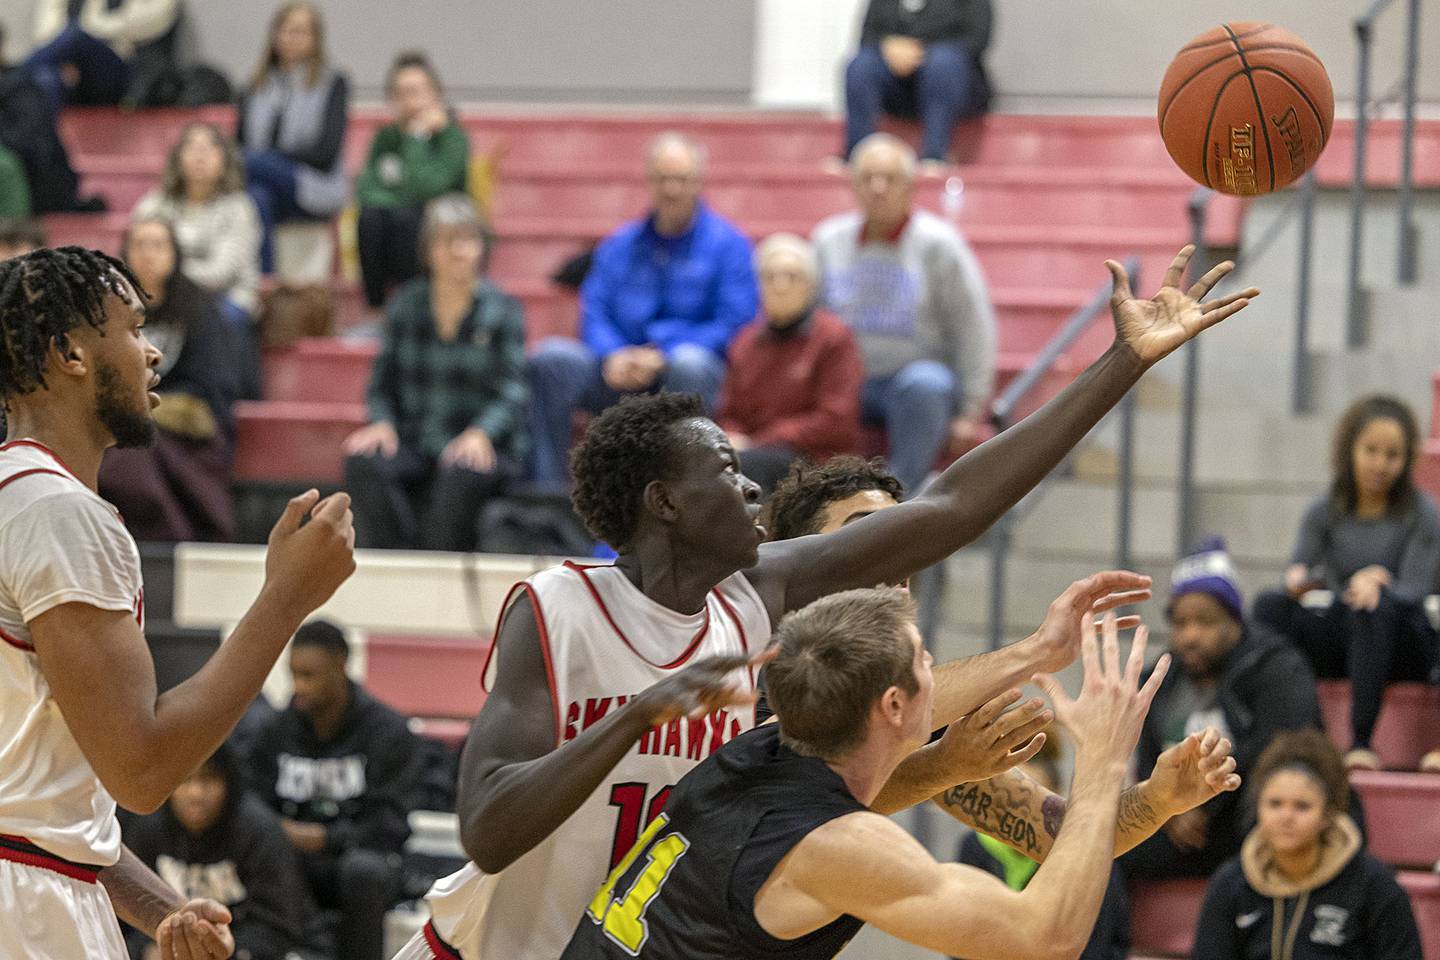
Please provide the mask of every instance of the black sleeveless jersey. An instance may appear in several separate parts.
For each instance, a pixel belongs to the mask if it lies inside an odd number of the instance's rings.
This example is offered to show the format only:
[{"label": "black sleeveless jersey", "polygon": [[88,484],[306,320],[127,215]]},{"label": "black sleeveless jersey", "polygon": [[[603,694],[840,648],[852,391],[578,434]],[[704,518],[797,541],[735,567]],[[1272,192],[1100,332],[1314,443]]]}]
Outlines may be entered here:
[{"label": "black sleeveless jersey", "polygon": [[560,960],[762,960],[828,960],[841,950],[864,924],[847,915],[803,937],[784,941],[768,935],[753,917],[754,897],[781,859],[809,833],[832,819],[866,809],[850,792],[841,778],[821,760],[801,756],[780,743],[778,724],[766,724],[734,739],[680,780],[670,795],[663,812],[653,820],[592,900]]}]

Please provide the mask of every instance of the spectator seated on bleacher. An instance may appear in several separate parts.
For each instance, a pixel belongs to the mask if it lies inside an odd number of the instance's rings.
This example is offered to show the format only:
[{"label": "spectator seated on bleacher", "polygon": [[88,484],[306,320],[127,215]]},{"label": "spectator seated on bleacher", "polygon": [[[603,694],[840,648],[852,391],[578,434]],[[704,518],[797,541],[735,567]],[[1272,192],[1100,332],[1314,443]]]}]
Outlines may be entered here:
[{"label": "spectator seated on bleacher", "polygon": [[349,83],[345,75],[329,67],[323,41],[323,22],[317,6],[303,1],[284,4],[272,19],[265,52],[255,76],[239,101],[237,138],[245,156],[248,191],[258,209],[262,225],[261,265],[266,273],[274,269],[273,233],[277,224],[294,219],[330,219],[340,212],[347,200],[349,188],[343,164],[343,144],[348,118]]},{"label": "spectator seated on bleacher", "polygon": [[1307,730],[1279,735],[1259,758],[1249,777],[1250,794],[1256,798],[1257,826],[1246,836],[1240,855],[1226,862],[1210,881],[1198,925],[1191,960],[1244,960],[1255,957],[1301,960],[1422,960],[1420,936],[1409,900],[1390,869],[1365,850],[1359,828],[1347,813],[1349,793],[1342,757],[1322,732]]},{"label": "spectator seated on bleacher", "polygon": [[114,106],[124,101],[135,74],[145,72],[144,59],[172,59],[174,34],[181,15],[179,0],[36,0],[34,37],[37,45],[24,63],[47,92],[57,110],[66,105]]},{"label": "spectator seated on bleacher", "polygon": [[135,206],[136,219],[163,218],[171,223],[183,257],[185,277],[216,298],[227,320],[235,327],[247,331],[258,303],[260,223],[254,202],[245,191],[245,168],[236,143],[213,123],[198,122],[187,125],[168,157],[161,184],[146,194]]},{"label": "spectator seated on bleacher", "polygon": [[992,19],[991,0],[870,0],[862,26],[860,48],[844,74],[847,118],[845,156],[851,156],[856,145],[875,131],[881,112],[908,119],[919,119],[924,126],[921,156],[926,164],[944,162],[956,123],[981,113],[988,107],[990,92],[982,57],[990,38]]},{"label": "spectator seated on bleacher", "polygon": [[395,121],[377,130],[356,185],[358,251],[365,296],[370,308],[382,308],[391,289],[419,275],[418,236],[425,205],[435,197],[466,190],[469,158],[468,136],[444,102],[442,83],[432,63],[420,52],[399,53],[390,69],[385,86]]},{"label": "spectator seated on bleacher", "polygon": [[381,960],[384,914],[399,898],[402,880],[401,855],[409,834],[408,813],[415,806],[422,751],[405,718],[378,701],[346,676],[349,647],[340,628],[323,621],[310,621],[292,639],[289,662],[294,688],[292,702],[257,736],[249,764],[257,793],[280,815],[283,829],[298,852],[312,893],[322,908],[338,911],[337,956],[350,960]]},{"label": "spectator seated on bleacher", "polygon": [[837,313],[857,336],[867,378],[862,391],[862,422],[885,426],[891,468],[912,495],[918,491],[943,448],[959,454],[975,442],[994,383],[996,329],[994,313],[983,274],[973,252],[954,227],[927,211],[912,208],[916,157],[909,147],[889,134],[875,134],[858,144],[851,158],[854,192],[860,209],[828,218],[816,227],[813,238],[822,276],[822,304]]},{"label": "spectator seated on bleacher", "polygon": [[4,57],[5,28],[0,23],[0,148],[12,155],[24,171],[23,198],[17,195],[22,186],[14,181],[14,168],[8,169],[9,185],[0,188],[4,192],[3,203],[8,209],[18,209],[24,200],[25,215],[65,211],[95,212],[106,209],[104,201],[97,197],[81,200],[77,194],[79,178],[70,163],[67,149],[57,130],[58,110],[50,96],[37,81],[33,72],[23,66],[12,66]]},{"label": "spectator seated on bleacher", "polygon": [[45,234],[40,222],[26,218],[0,218],[0,260],[5,260],[31,252],[45,245]]},{"label": "spectator seated on bleacher", "polygon": [[798,236],[777,233],[759,244],[754,258],[761,299],[760,317],[741,331],[730,348],[730,366],[719,404],[717,420],[740,455],[741,470],[769,494],[789,470],[792,461],[803,457],[818,463],[854,448],[859,426],[859,394],[863,373],[858,349],[849,328],[834,315],[817,308],[818,269],[813,248]]},{"label": "spectator seated on bleacher", "polygon": [[524,423],[526,395],[523,312],[520,303],[483,277],[490,234],[469,196],[451,193],[429,203],[420,234],[429,276],[411,282],[392,299],[367,394],[370,423],[346,439],[346,487],[353,498],[358,546],[466,551],[475,549],[479,513],[487,500],[499,494],[524,463],[528,440]]},{"label": "spectator seated on bleacher", "polygon": [[31,209],[28,179],[22,159],[13,151],[0,142],[0,217],[8,220],[29,218]]},{"label": "spectator seated on bleacher", "polygon": [[[238,956],[258,960],[288,960],[294,956],[311,960],[331,954],[328,934],[323,929],[297,855],[274,812],[246,787],[241,758],[227,745],[222,745],[214,755],[177,787],[160,811],[125,821],[123,839],[127,847],[185,899],[210,898],[226,906],[232,914],[231,929]],[[160,956],[157,946],[136,930],[127,930],[127,940],[134,960],[151,960]]]},{"label": "spectator seated on bleacher", "polygon": [[[1427,680],[1437,661],[1438,638],[1426,615],[1423,600],[1440,585],[1440,514],[1431,498],[1415,486],[1411,472],[1418,453],[1419,436],[1415,416],[1403,400],[1379,395],[1359,399],[1341,417],[1334,437],[1332,486],[1305,513],[1282,591],[1267,592],[1256,599],[1254,618],[1290,639],[1305,654],[1320,678],[1348,678],[1351,685],[1352,745],[1345,758],[1348,769],[1380,769],[1380,758],[1369,748],[1388,683]],[[1304,594],[1321,588],[1332,592],[1330,605],[1318,610],[1301,603]]]},{"label": "spectator seated on bleacher", "polygon": [[755,317],[758,305],[750,241],[736,228],[701,201],[706,155],[701,145],[678,133],[662,133],[650,144],[647,174],[654,204],[648,216],[623,226],[599,244],[581,290],[580,341],[552,337],[542,342],[531,359],[533,393],[534,479],[543,485],[562,486],[568,482],[567,458],[575,409],[596,413],[618,401],[621,395],[665,390],[698,394],[713,411],[726,370],[726,351],[739,329]]},{"label": "spectator seated on bleacher", "polygon": [[[1077,960],[1126,960],[1130,946],[1130,918],[1129,895],[1119,868],[1113,865],[1092,935]],[[1013,890],[1024,890],[1041,865],[1000,840],[972,831],[960,843],[956,861],[980,869],[997,877]],[[1016,769],[1051,792],[1062,792],[1060,739],[1052,729],[1040,751],[1029,761]]]},{"label": "spectator seated on bleacher", "polygon": [[[1168,609],[1173,663],[1148,712],[1138,746],[1138,777],[1148,777],[1161,753],[1191,733],[1213,725],[1231,740],[1238,773],[1246,778],[1271,740],[1282,731],[1320,727],[1320,711],[1315,681],[1302,656],[1285,641],[1246,623],[1237,574],[1221,540],[1214,538],[1175,566]],[[1131,878],[1152,879],[1207,875],[1241,848],[1247,814],[1237,793],[1222,793],[1207,803],[1168,822],[1160,831],[1122,857],[1121,864]]]},{"label": "spectator seated on bleacher", "polygon": [[135,222],[125,236],[123,258],[152,298],[148,303],[144,334],[163,354],[158,368],[160,404],[152,413],[157,429],[152,445],[113,448],[106,453],[99,476],[100,493],[121,512],[130,531],[141,542],[223,541],[233,539],[236,518],[230,489],[234,426],[230,408],[238,392],[235,342],[214,301],[184,276],[182,256],[170,227],[162,220],[150,219]]}]

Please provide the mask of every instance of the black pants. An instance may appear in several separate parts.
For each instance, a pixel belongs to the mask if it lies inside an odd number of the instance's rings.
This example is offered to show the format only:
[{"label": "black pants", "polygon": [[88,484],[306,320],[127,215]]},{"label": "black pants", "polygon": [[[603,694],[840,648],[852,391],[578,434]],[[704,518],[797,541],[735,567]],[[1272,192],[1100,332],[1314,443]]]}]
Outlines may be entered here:
[{"label": "black pants", "polygon": [[340,912],[340,925],[336,933],[337,956],[352,960],[384,960],[383,948],[384,916],[399,898],[402,879],[401,861],[398,855],[357,848],[338,854],[307,854],[302,857],[305,875],[320,907]]},{"label": "black pants", "polygon": [[390,289],[417,276],[420,272],[418,253],[418,240],[423,206],[406,207],[365,207],[360,209],[357,226],[357,243],[365,296],[368,304],[374,309],[382,306]]},{"label": "black pants", "polygon": [[418,549],[468,552],[475,549],[478,516],[486,501],[501,492],[511,472],[503,462],[492,473],[482,473],[458,466],[442,466],[403,445],[392,459],[377,455],[347,457],[345,482],[352,499],[357,547],[389,549]]},{"label": "black pants", "polygon": [[1427,619],[1421,602],[1401,600],[1384,588],[1375,611],[1352,611],[1338,598],[1325,610],[1309,610],[1281,591],[1264,592],[1256,598],[1253,609],[1254,620],[1288,637],[1309,659],[1318,678],[1349,679],[1351,684],[1351,720],[1354,747],[1369,749],[1387,684],[1427,680],[1436,661],[1437,638]]},{"label": "black pants", "polygon": [[1157,832],[1119,858],[1118,864],[1129,880],[1160,880],[1187,877],[1207,877],[1223,863],[1239,852],[1243,838],[1241,834],[1242,825],[1233,821],[1242,813],[1234,803],[1222,810],[1217,810],[1207,823],[1206,843],[1198,849],[1184,850],[1177,846],[1163,830]]},{"label": "black pants", "polygon": [[782,446],[769,446],[748,449],[740,453],[739,458],[741,471],[761,487],[763,495],[768,496],[787,474],[793,461],[801,458],[801,454],[791,448]]}]

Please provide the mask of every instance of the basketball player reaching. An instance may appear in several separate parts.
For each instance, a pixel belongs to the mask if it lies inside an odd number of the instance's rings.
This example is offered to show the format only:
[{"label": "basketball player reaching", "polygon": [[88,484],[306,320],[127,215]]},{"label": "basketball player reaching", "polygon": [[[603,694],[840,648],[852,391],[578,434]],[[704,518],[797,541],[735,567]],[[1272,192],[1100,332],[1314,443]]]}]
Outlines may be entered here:
[{"label": "basketball player reaching", "polygon": [[154,667],[143,633],[143,591],[138,550],[116,511],[95,493],[100,462],[108,446],[138,446],[150,441],[158,352],[146,340],[138,286],[121,263],[98,252],[68,247],[42,250],[0,263],[0,384],[8,422],[7,442],[0,446],[0,792],[0,902],[24,907],[0,910],[0,958],[123,960],[128,957],[115,914],[157,939],[166,958],[222,958],[234,951],[226,910],[213,900],[184,902],[122,846],[115,802],[138,812],[152,812],[225,738],[253,699],[291,634],[353,571],[351,519],[344,494],[319,502],[315,491],[292,500],[270,536],[264,584],[253,606],[219,650],[195,676],[157,697]]},{"label": "basketball player reaching", "polygon": [[[935,680],[906,595],[884,588],[833,594],[786,618],[777,631],[778,656],[767,667],[768,691],[779,718],[733,740],[679,782],[661,813],[591,899],[562,960],[726,960],[740,956],[816,960],[833,957],[866,922],[925,949],[981,960],[1068,960],[1079,955],[1090,936],[1110,872],[1113,838],[1138,812],[1122,798],[1121,785],[1149,705],[1169,663],[1165,657],[1142,689],[1138,683],[1144,663],[1145,628],[1138,628],[1125,668],[1120,668],[1116,618],[1107,613],[1100,644],[1090,617],[1082,619],[1083,689],[1073,701],[1050,675],[1037,676],[1076,747],[1076,764],[1070,802],[1048,855],[1025,890],[1014,891],[996,877],[969,866],[939,863],[897,824],[869,808],[892,773],[925,740],[931,728]],[[1212,729],[1193,750],[1191,776],[1210,795],[1239,787],[1233,759]],[[1150,811],[1144,812],[1150,833],[1160,825]]]},{"label": "basketball player reaching", "polygon": [[[1173,260],[1160,291],[1151,301],[1134,298],[1122,266],[1111,261],[1116,341],[1109,350],[1041,410],[956,462],[915,499],[829,534],[761,546],[757,487],[739,473],[735,451],[694,399],[664,394],[620,404],[594,420],[572,460],[575,508],[594,533],[618,549],[616,564],[588,569],[560,566],[518,584],[500,622],[486,677],[490,695],[472,729],[462,758],[459,805],[462,841],[472,863],[430,891],[431,922],[397,957],[556,959],[599,881],[663,807],[671,785],[703,758],[754,724],[751,673],[736,669],[761,651],[782,615],[836,591],[902,580],[972,541],[1047,474],[1149,367],[1204,329],[1245,308],[1256,289],[1201,303],[1233,264],[1219,264],[1185,292],[1178,288],[1193,250],[1186,248]],[[1097,576],[1068,595],[1030,640],[949,666],[937,675],[937,716],[964,716],[1038,670],[1057,670],[1075,659],[1081,621],[1091,613],[1143,595],[1149,579],[1118,572]],[[894,793],[905,798],[918,793],[901,764]]]},{"label": "basketball player reaching", "polygon": [[[891,778],[869,808],[890,813],[930,798],[949,815],[975,830],[999,839],[1033,860],[1044,862],[1066,810],[1066,801],[1005,762],[1018,754],[1028,760],[1043,746],[1045,734],[1040,730],[1054,718],[1038,697],[1016,707],[1021,691],[1011,688],[964,718],[948,717],[935,710],[934,722],[949,729],[906,759],[907,776]],[[876,462],[853,456],[837,456],[820,465],[797,463],[779,484],[766,507],[766,525],[773,539],[830,533],[875,512],[899,506],[903,484]],[[1200,757],[1229,754],[1233,744],[1210,729],[1191,736],[1162,753],[1149,780],[1126,789],[1119,806],[1128,813],[1117,824],[1114,853],[1117,857],[1148,837],[1168,819],[1210,800],[1215,792],[1200,773]],[[1117,627],[1136,626],[1138,617],[1117,619]],[[937,678],[948,668],[943,664],[935,668]],[[1084,581],[1079,581],[1069,591],[1083,590]],[[768,715],[767,703],[761,702],[762,717]]]}]

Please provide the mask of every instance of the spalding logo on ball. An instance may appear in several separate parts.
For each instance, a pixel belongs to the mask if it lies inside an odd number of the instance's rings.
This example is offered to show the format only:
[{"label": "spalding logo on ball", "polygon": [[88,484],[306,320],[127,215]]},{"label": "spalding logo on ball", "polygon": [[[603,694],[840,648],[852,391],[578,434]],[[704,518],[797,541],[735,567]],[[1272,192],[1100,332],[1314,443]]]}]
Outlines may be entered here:
[{"label": "spalding logo on ball", "polygon": [[1324,65],[1303,41],[1284,29],[1260,22],[1233,22],[1204,33],[1180,50],[1165,73],[1158,100],[1158,126],[1168,151],[1183,171],[1197,182],[1224,193],[1245,196],[1265,194],[1291,184],[1315,164],[1329,139],[1334,119],[1334,93]]}]

